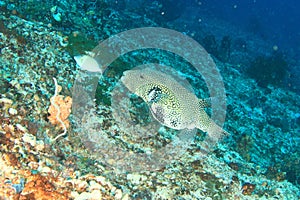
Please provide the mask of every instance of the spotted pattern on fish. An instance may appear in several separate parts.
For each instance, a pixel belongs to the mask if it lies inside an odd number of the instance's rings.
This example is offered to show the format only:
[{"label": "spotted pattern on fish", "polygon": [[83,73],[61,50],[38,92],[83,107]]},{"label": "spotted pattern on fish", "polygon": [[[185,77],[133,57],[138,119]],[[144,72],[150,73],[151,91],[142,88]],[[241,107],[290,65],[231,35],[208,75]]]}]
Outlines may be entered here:
[{"label": "spotted pattern on fish", "polygon": [[[154,118],[162,124],[166,126],[177,130],[197,128],[205,132],[219,131],[224,132],[221,128],[214,123],[207,114],[204,109],[203,100],[199,100],[194,93],[179,83],[171,76],[150,68],[146,68],[141,70],[131,70],[125,71],[121,79],[123,83],[129,90],[142,98],[148,105]],[[211,135],[215,135],[213,132]]]},{"label": "spotted pattern on fish", "polygon": [[147,102],[154,117],[156,119],[162,124],[175,129],[181,129],[182,126],[181,121],[183,121],[181,114],[183,112],[179,102],[178,101],[175,94],[164,85],[162,84],[158,84],[148,83],[150,84],[146,84],[139,86],[135,92],[138,96],[139,96],[145,101]]}]

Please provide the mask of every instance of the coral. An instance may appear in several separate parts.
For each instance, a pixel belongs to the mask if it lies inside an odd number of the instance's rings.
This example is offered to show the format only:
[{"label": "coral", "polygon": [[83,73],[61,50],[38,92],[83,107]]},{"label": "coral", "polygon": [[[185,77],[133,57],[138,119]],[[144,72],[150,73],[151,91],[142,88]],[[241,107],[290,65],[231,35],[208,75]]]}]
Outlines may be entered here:
[{"label": "coral", "polygon": [[269,166],[267,169],[267,170],[265,174],[268,179],[271,179],[279,181],[284,181],[286,178],[285,172],[281,171],[280,166]]},{"label": "coral", "polygon": [[54,96],[50,98],[51,103],[50,108],[49,106],[48,112],[50,115],[48,118],[51,124],[56,125],[57,125],[65,131],[54,139],[55,140],[59,137],[66,134],[66,130],[69,126],[70,123],[69,122],[68,118],[71,112],[72,100],[72,98],[68,96],[67,97],[61,96],[63,95],[58,95],[61,89],[61,86],[58,85],[56,80],[57,79],[53,78],[55,83],[55,92]]},{"label": "coral", "polygon": [[67,197],[68,193],[64,194],[59,193],[56,189],[55,185],[50,181],[49,182],[48,177],[46,177],[39,175],[31,175],[31,176],[27,178],[27,182],[21,194],[21,195],[30,199],[39,199],[41,200],[50,198],[53,199],[58,199],[62,200],[64,199],[68,199]]},{"label": "coral", "polygon": [[254,190],[256,186],[255,184],[248,183],[244,183],[246,184],[243,184],[242,189],[242,193],[245,195],[251,195]]},{"label": "coral", "polygon": [[68,37],[68,46],[66,47],[66,51],[70,53],[71,56],[73,56],[86,53],[84,52],[86,51],[91,51],[97,44],[94,40],[87,38],[84,34],[77,32],[72,32]]},{"label": "coral", "polygon": [[250,77],[254,78],[259,86],[263,87],[267,87],[270,84],[278,86],[282,85],[282,84],[287,73],[288,64],[280,54],[275,54],[269,57],[265,56],[259,56],[252,62],[250,67],[247,69],[247,73],[248,73]]},{"label": "coral", "polygon": [[228,36],[224,36],[221,41],[218,51],[218,56],[217,54],[218,59],[224,62],[228,61],[229,57],[230,59],[231,47],[231,38]]},{"label": "coral", "polygon": [[251,159],[251,149],[252,149],[254,144],[254,140],[253,136],[250,135],[245,133],[238,136],[236,142],[236,149],[239,153],[245,160],[250,161]]},{"label": "coral", "polygon": [[215,56],[218,54],[218,45],[216,41],[216,39],[214,35],[208,35],[204,37],[202,41],[202,44],[206,51],[211,54]]},{"label": "coral", "polygon": [[231,48],[231,38],[228,36],[224,36],[220,42],[220,44],[218,44],[216,39],[214,35],[208,35],[204,37],[202,41],[202,44],[206,51],[214,56],[220,60],[220,61],[225,62],[230,58]]}]

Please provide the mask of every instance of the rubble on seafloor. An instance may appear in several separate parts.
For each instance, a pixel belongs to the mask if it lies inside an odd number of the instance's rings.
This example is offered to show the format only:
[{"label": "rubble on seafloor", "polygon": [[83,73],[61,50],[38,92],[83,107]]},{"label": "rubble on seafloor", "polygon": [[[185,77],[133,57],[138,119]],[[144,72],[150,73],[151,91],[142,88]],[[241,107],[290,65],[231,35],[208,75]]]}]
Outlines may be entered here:
[{"label": "rubble on seafloor", "polygon": [[[250,107],[256,103],[251,97],[265,98],[265,102],[273,101],[274,107],[278,109],[278,115],[296,115],[299,107],[299,97],[290,92],[284,92],[280,89],[271,88],[266,95],[261,89],[257,88],[255,82],[242,76],[236,67],[218,63],[224,76],[225,84],[228,94],[229,114],[225,127],[231,134],[241,138],[221,143],[215,152],[200,159],[193,156],[193,149],[181,160],[175,160],[161,170],[140,173],[114,174],[112,169],[104,167],[99,160],[94,159],[78,141],[76,133],[71,124],[68,130],[68,136],[51,143],[51,139],[62,133],[61,127],[53,125],[48,121],[48,111],[55,88],[52,77],[56,77],[63,90],[61,94],[71,97],[71,90],[76,72],[76,63],[64,48],[68,45],[67,37],[40,23],[27,21],[14,15],[7,17],[1,16],[1,29],[0,36],[1,54],[0,61],[1,71],[0,88],[1,92],[0,103],[0,142],[1,146],[0,171],[0,197],[6,199],[131,199],[300,199],[299,187],[286,180],[285,175],[279,171],[274,170],[273,176],[267,175],[270,169],[266,169],[268,158],[260,163],[255,151],[265,153],[255,143],[267,142],[276,140],[270,135],[278,133],[281,140],[286,141],[288,136],[275,125],[266,125],[271,119],[265,119],[261,109]],[[273,150],[277,154],[286,155],[290,152],[286,145],[282,144],[282,148]],[[285,98],[289,98],[288,109],[282,105]],[[103,112],[109,113],[110,107],[105,107]],[[299,131],[299,124],[293,129]],[[241,143],[233,144],[234,140]],[[270,105],[269,110],[275,109]]]}]

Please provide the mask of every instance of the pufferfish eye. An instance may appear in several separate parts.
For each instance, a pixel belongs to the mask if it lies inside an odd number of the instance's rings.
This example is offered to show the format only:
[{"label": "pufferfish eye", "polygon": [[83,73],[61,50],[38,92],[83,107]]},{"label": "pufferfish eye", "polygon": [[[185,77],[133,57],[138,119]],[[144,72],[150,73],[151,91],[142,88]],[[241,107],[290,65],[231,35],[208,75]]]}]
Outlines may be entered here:
[{"label": "pufferfish eye", "polygon": [[152,103],[154,102],[158,102],[162,95],[162,90],[158,87],[154,87],[148,92],[147,97],[148,102]]}]

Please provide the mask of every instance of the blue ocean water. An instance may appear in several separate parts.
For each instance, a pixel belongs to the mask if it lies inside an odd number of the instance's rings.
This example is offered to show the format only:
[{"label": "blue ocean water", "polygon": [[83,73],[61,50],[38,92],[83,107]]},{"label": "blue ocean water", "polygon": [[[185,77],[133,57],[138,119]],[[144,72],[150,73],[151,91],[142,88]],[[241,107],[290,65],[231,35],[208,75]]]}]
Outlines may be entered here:
[{"label": "blue ocean water", "polygon": [[[169,27],[170,26],[178,30],[189,33],[195,32],[194,37],[197,41],[201,41],[205,35],[214,31],[215,33],[214,37],[220,38],[231,34],[232,40],[242,38],[246,41],[250,37],[256,37],[265,42],[265,48],[261,49],[253,46],[253,51],[257,51],[259,55],[269,55],[273,53],[273,48],[285,56],[289,57],[289,67],[288,79],[285,80],[287,85],[293,90],[299,92],[300,85],[298,76],[299,72],[299,65],[298,61],[300,56],[299,44],[300,40],[298,23],[300,18],[298,10],[300,6],[298,1],[274,1],[262,0],[258,1],[254,0],[240,1],[202,1],[198,0],[178,1],[156,1],[153,3],[141,1],[121,1],[115,2],[115,5],[123,5],[117,8],[137,12],[146,16],[153,20],[161,26]],[[238,34],[237,30],[243,32]],[[226,25],[231,26],[226,29]],[[222,25],[218,23],[227,23]]]},{"label": "blue ocean water", "polygon": [[[173,1],[156,1],[165,6],[160,11],[165,11],[165,15],[166,20],[173,20],[177,18],[184,18],[199,17],[204,15],[226,21],[245,30],[254,32],[273,41],[283,47],[290,48],[295,48],[295,51],[299,45],[299,28],[298,24],[299,18],[299,2],[294,0],[286,1],[275,0],[271,2],[267,0],[250,0],[240,1],[230,0],[226,1],[208,0],[202,0]],[[148,3],[141,1],[124,1],[123,7],[130,10],[139,5],[141,10],[147,9],[142,7]],[[191,11],[185,15],[186,10]],[[121,4],[121,0],[116,4]]]},{"label": "blue ocean water", "polygon": [[232,23],[242,29],[255,32],[268,40],[272,41],[280,47],[295,49],[295,52],[299,46],[299,28],[298,24],[300,17],[298,12],[300,5],[298,1],[281,1],[277,0],[273,1],[263,0],[230,1],[213,1],[199,1],[208,11],[211,15],[225,20]]}]

